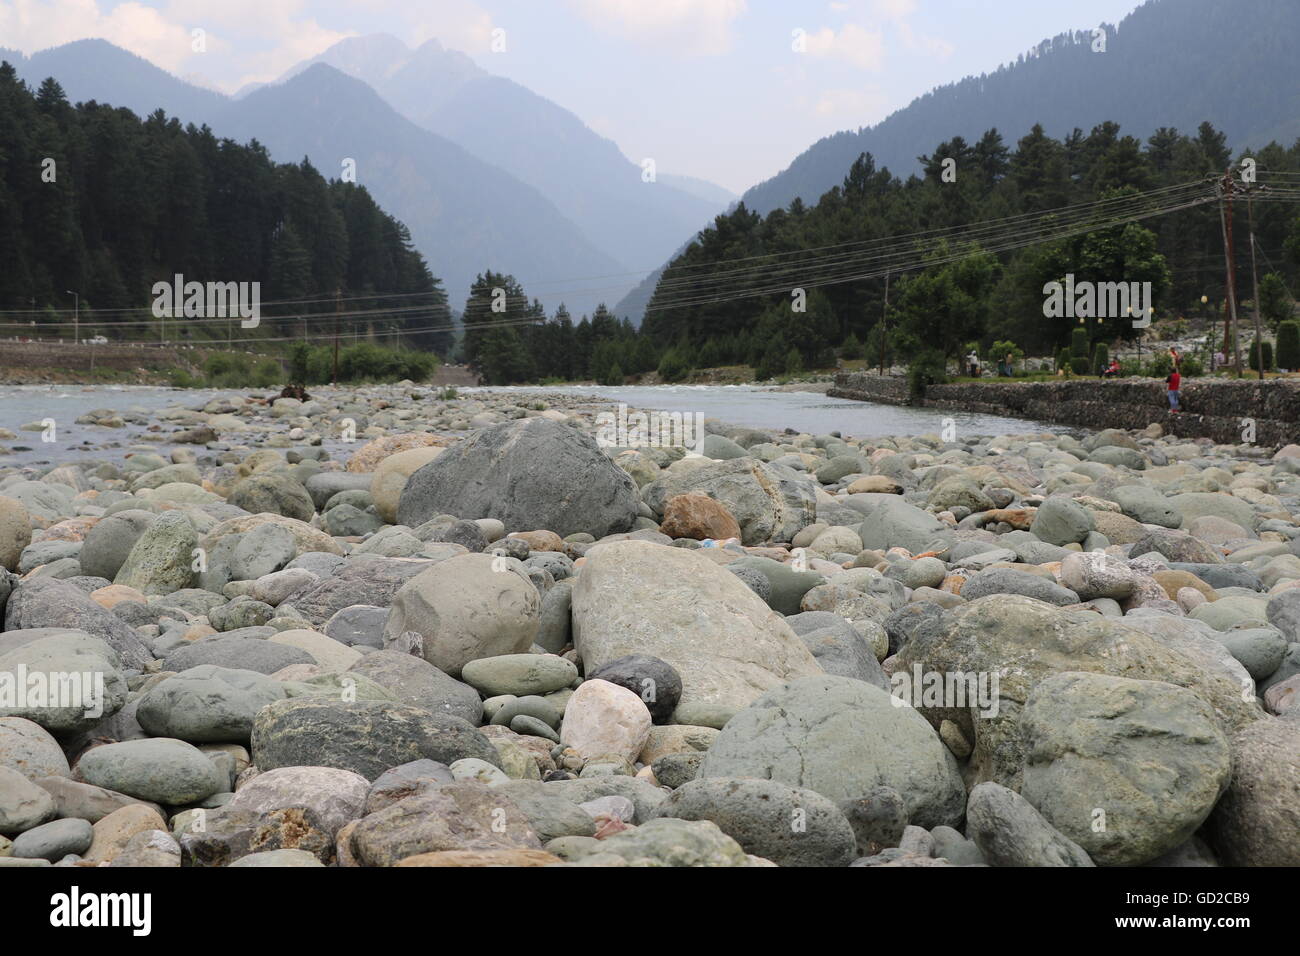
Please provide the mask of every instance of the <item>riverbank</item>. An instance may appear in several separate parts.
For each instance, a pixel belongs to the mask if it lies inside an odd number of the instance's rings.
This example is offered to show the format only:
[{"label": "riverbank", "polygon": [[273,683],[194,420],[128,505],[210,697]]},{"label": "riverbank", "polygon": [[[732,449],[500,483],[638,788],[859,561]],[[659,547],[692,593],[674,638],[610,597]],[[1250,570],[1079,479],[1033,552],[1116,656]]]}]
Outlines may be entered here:
[{"label": "riverbank", "polygon": [[828,395],[862,401],[976,413],[1005,414],[1096,429],[1114,428],[1138,430],[1157,423],[1165,433],[1189,438],[1208,438],[1223,444],[1238,444],[1249,441],[1278,447],[1300,438],[1300,379],[1273,379],[1261,383],[1252,379],[1183,379],[1180,414],[1170,412],[1164,382],[1148,379],[1105,380],[1080,378],[1038,382],[994,381],[931,385],[920,399],[909,395],[907,379],[860,372],[839,373]]},{"label": "riverbank", "polygon": [[[516,389],[445,392],[408,384],[311,390],[310,399],[176,393],[176,401],[137,412],[150,439],[119,460],[87,451],[73,461],[0,468],[0,831],[0,866],[1121,866],[1300,866],[1300,444],[1274,450],[1139,432],[1052,433],[1014,422],[1007,432],[872,433],[877,408],[936,418],[932,410],[858,406],[860,429],[759,427],[671,413],[653,432],[609,431],[611,396]],[[856,403],[761,390],[685,388],[671,394],[827,403],[821,414]]]}]

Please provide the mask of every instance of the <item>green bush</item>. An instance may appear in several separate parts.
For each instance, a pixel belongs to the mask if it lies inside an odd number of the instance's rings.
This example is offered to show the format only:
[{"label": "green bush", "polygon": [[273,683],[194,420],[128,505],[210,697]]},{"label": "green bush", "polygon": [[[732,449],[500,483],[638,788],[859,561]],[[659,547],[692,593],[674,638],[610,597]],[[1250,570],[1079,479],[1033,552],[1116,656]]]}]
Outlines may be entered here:
[{"label": "green bush", "polygon": [[692,369],[691,364],[682,353],[679,348],[674,347],[668,350],[661,359],[657,370],[660,378],[665,382],[677,382],[685,379],[690,373]]},{"label": "green bush", "polygon": [[599,384],[606,386],[622,386],[625,382],[625,376],[619,364],[615,361],[598,379]]},{"label": "green bush", "polygon": [[1056,360],[1056,368],[1058,372],[1062,370],[1068,370],[1071,366],[1071,354],[1068,347],[1062,347],[1059,351]]},{"label": "green bush", "polygon": [[804,369],[802,356],[797,348],[791,347],[787,353],[784,362],[784,372],[789,375],[800,374]]},{"label": "green bush", "polygon": [[919,353],[909,365],[908,374],[909,394],[914,398],[922,398],[930,385],[947,383],[947,358],[939,349],[927,349]]},{"label": "green bush", "polygon": [[1094,350],[1092,365],[1092,372],[1096,375],[1101,375],[1110,362],[1108,347],[1103,343],[1098,343]]},{"label": "green bush", "polygon": [[1300,371],[1300,322],[1292,321],[1284,321],[1279,324],[1278,328],[1276,350],[1276,362],[1278,367],[1291,371]]},{"label": "green bush", "polygon": [[865,347],[855,334],[851,332],[841,346],[840,353],[842,358],[851,360],[862,359],[865,355]]},{"label": "green bush", "polygon": [[[1262,342],[1263,360],[1263,367],[1266,372],[1274,368],[1274,357],[1273,344],[1266,340]],[[1256,372],[1260,367],[1260,341],[1252,341],[1249,351],[1249,369]]]},{"label": "green bush", "polygon": [[1071,371],[1077,375],[1087,375],[1089,370],[1089,361],[1086,357],[1080,356],[1075,356],[1071,358]]},{"label": "green bush", "polygon": [[[1154,358],[1147,362],[1141,374],[1151,377],[1163,379],[1168,377],[1172,366],[1172,361],[1167,353],[1158,353]],[[1183,355],[1180,364],[1180,374],[1187,378],[1200,376],[1204,374],[1204,368],[1201,360],[1189,355]]]},{"label": "green bush", "polygon": [[1089,338],[1087,330],[1083,328],[1073,328],[1071,338],[1071,356],[1075,358],[1082,358],[1087,359],[1088,353]]}]

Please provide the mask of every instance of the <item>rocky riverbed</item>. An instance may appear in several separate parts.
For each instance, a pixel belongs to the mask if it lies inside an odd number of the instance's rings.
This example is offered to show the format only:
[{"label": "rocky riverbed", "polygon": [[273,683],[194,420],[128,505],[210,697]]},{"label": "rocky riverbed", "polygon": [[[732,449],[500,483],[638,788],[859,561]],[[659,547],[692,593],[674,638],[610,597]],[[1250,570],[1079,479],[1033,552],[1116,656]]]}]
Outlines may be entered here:
[{"label": "rocky riverbed", "polygon": [[590,398],[482,393],[448,400],[406,384],[325,392],[305,402],[231,395],[149,411],[149,444],[119,458],[0,468],[0,866],[1181,866],[1300,865],[1300,447],[1223,446],[1142,432],[865,437],[768,431],[707,420],[702,442],[611,447]]}]

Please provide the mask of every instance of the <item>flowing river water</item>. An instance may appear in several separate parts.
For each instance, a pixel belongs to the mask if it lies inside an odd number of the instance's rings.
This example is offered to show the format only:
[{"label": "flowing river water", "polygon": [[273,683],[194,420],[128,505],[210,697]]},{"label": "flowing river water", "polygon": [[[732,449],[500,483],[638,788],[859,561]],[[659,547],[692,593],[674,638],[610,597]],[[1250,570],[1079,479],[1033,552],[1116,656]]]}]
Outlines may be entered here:
[{"label": "flowing river water", "polygon": [[[779,431],[786,428],[817,434],[837,431],[847,436],[913,435],[942,432],[945,418],[951,418],[959,436],[1070,430],[1064,427],[998,416],[874,404],[834,398],[815,392],[788,391],[752,386],[676,386],[570,386],[481,389],[461,388],[463,396],[482,391],[570,394],[601,402],[626,403],[631,410],[697,413],[733,424]],[[47,464],[88,459],[119,460],[139,445],[146,428],[132,424],[118,429],[76,424],[74,419],[96,408],[148,413],[171,404],[199,408],[216,395],[267,394],[261,390],[213,389],[186,390],[145,386],[0,386],[0,426],[17,433],[17,438],[4,442],[12,452],[0,458],[0,466]],[[22,426],[48,419],[55,420],[54,442],[42,441],[42,431],[21,430]]]}]

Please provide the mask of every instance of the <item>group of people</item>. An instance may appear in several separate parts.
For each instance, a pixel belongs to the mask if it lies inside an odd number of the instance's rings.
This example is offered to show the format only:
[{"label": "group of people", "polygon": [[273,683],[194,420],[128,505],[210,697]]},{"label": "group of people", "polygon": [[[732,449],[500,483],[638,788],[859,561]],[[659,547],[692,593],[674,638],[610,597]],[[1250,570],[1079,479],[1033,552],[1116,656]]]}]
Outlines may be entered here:
[{"label": "group of people", "polygon": [[[1166,379],[1167,393],[1171,412],[1180,412],[1181,366],[1181,356],[1176,347],[1171,346],[1168,352],[1172,368]],[[977,352],[973,349],[966,357],[969,376],[978,378],[981,374],[981,362]],[[1121,367],[1117,358],[1112,357],[1108,365],[1100,372],[1101,378],[1112,378],[1121,376]],[[997,371],[998,376],[1011,376],[1013,372],[1013,355],[1008,353],[1006,357],[998,362]]]},{"label": "group of people", "polygon": [[[1005,358],[998,361],[996,374],[1000,377],[1012,377],[1014,373],[1014,357],[1012,353],[1008,353]],[[981,376],[981,361],[976,351],[972,350],[966,357],[967,368],[969,376],[977,378]]]}]

